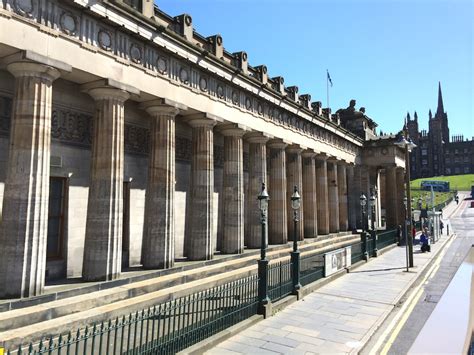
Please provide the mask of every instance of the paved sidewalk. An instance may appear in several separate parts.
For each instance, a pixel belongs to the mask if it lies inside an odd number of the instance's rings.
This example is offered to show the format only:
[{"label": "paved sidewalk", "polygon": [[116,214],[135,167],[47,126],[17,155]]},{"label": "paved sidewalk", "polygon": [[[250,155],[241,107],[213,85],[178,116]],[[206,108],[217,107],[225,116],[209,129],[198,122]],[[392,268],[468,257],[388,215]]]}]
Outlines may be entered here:
[{"label": "paved sidewalk", "polygon": [[[415,265],[408,274],[405,270],[406,264],[405,247],[397,247],[388,251],[377,258],[373,258],[367,263],[308,295],[304,299],[294,303],[272,317],[262,321],[221,343],[205,354],[270,354],[281,353],[285,354],[340,353],[355,352],[362,347],[399,301],[405,293],[449,238],[445,234],[432,248],[432,253],[420,253],[419,246],[415,246],[414,261]],[[456,206],[449,205],[445,211],[446,218]]]}]

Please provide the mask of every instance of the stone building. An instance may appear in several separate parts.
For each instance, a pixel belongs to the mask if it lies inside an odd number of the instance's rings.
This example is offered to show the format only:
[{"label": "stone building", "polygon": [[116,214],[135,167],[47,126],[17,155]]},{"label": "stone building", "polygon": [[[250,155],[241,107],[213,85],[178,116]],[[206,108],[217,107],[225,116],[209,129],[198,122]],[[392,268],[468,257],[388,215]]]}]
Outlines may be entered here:
[{"label": "stone building", "polygon": [[441,89],[441,85],[439,82],[438,93],[438,103],[435,115],[429,109],[429,127],[428,131],[419,129],[418,118],[418,113],[415,111],[413,120],[408,112],[406,119],[406,125],[409,135],[417,146],[410,154],[411,179],[444,175],[453,175],[474,173],[474,136],[471,140],[465,139],[463,135],[457,135],[450,137],[447,112],[445,112]]},{"label": "stone building", "polygon": [[185,14],[172,17],[156,8],[151,1],[29,0],[0,0],[0,229],[0,298],[40,295],[49,280],[80,277],[85,281],[117,279],[123,268],[139,266],[148,269],[172,267],[177,259],[209,260],[217,250],[222,254],[239,254],[246,248],[260,248],[260,219],[256,201],[262,182],[266,182],[271,199],[269,209],[269,244],[284,244],[293,235],[289,200],[294,185],[298,186],[303,201],[299,226],[300,239],[351,231],[362,225],[359,196],[378,192],[374,215],[378,227],[384,215],[389,227],[397,226],[403,203],[404,154],[393,144],[396,138],[375,136],[375,122],[365,115],[365,109],[355,110],[355,101],[347,108],[330,117],[324,116],[320,102],[311,102],[310,94],[298,94],[297,86],[286,86],[282,76],[270,76],[265,65],[251,66],[245,51],[230,53],[224,49],[222,36],[203,37],[194,30],[191,16]]}]

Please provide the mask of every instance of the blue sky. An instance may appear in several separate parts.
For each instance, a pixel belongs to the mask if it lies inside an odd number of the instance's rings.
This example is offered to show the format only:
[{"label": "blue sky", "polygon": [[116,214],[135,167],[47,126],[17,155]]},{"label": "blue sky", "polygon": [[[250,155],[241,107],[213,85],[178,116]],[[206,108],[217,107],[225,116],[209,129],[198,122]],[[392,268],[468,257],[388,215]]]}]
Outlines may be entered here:
[{"label": "blue sky", "polygon": [[231,52],[243,50],[248,53],[250,65],[267,64],[270,76],[284,76],[286,86],[297,85],[300,93],[311,93],[313,101],[321,101],[326,108],[326,69],[329,70],[334,85],[330,90],[330,105],[333,110],[347,107],[350,99],[356,99],[358,108],[364,105],[367,114],[378,122],[383,132],[395,132],[401,128],[406,113],[417,111],[421,130],[428,127],[428,110],[436,111],[438,82],[441,81],[445,109],[448,113],[451,134],[464,134],[465,138],[474,136],[474,5],[472,0],[399,0],[395,1],[371,0],[197,0],[155,0],[159,8],[172,16],[187,13],[192,16],[195,29],[204,36],[220,33],[223,38],[225,48]]}]

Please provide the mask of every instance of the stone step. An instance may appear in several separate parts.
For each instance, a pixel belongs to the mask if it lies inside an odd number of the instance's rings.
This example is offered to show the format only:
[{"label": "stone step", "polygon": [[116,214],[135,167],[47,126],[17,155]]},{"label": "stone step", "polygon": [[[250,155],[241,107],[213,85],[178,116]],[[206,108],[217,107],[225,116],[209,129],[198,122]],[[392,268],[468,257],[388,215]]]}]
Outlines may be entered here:
[{"label": "stone step", "polygon": [[[241,258],[235,258],[203,268],[197,268],[156,278],[144,280],[87,294],[83,294],[11,311],[0,313],[0,340],[7,342],[9,347],[38,339],[42,336],[55,334],[119,316],[179,297],[229,282],[256,272],[258,255],[251,255]],[[354,243],[360,239],[358,235],[345,235],[329,238],[319,238],[312,242],[302,242],[300,248],[302,255],[330,251]],[[288,259],[291,248],[288,244],[282,248],[270,251],[267,255],[272,262]]]}]

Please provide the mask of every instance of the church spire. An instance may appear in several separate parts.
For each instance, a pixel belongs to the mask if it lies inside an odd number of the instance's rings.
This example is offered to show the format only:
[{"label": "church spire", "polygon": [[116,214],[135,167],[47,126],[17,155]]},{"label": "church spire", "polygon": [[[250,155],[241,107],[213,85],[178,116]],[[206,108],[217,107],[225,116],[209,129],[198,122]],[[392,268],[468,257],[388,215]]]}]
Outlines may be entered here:
[{"label": "church spire", "polygon": [[416,123],[418,120],[418,116],[416,110],[414,113],[414,119]]},{"label": "church spire", "polygon": [[444,108],[442,96],[441,85],[439,81],[438,96],[438,101],[437,114],[442,115],[440,114],[444,114]]}]

